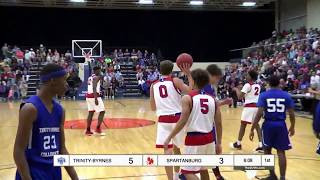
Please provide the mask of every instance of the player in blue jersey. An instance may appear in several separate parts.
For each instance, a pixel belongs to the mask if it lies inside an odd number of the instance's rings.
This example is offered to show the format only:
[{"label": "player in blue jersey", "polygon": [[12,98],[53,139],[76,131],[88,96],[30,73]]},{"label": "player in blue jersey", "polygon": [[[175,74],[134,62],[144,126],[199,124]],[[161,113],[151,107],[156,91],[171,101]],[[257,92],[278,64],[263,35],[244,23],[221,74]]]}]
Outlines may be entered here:
[{"label": "player in blue jersey", "polygon": [[[316,88],[315,91],[313,88],[309,88],[309,92],[315,95],[315,108],[313,108],[313,129],[315,134],[318,139],[320,139],[320,84],[318,83],[315,84]],[[316,153],[320,154],[320,143],[319,141],[316,151]]]},{"label": "player in blue jersey", "polygon": [[[210,83],[206,85],[203,89],[206,93],[216,97],[217,95],[215,88],[218,84],[222,76],[222,72],[220,68],[215,64],[211,64],[206,69],[209,74],[209,81]],[[217,180],[224,180],[224,178],[221,174],[218,166],[212,169],[212,170]],[[220,106],[226,105],[232,103],[232,99],[230,98],[226,98],[228,99],[221,100],[216,103]],[[209,171],[201,171],[202,176],[204,176],[203,173],[207,173]],[[213,132],[215,132],[214,130]]]},{"label": "player in blue jersey", "polygon": [[[265,120],[262,126],[262,133],[264,153],[267,154],[271,154],[273,147],[277,150],[279,160],[280,174],[280,180],[285,180],[286,167],[287,167],[285,151],[292,148],[289,138],[289,136],[293,136],[295,133],[295,122],[294,107],[294,103],[290,95],[286,92],[281,90],[279,87],[280,82],[278,76],[270,76],[269,81],[270,89],[260,95],[257,105],[259,109],[255,117],[254,122],[252,126],[249,138],[252,142],[254,135],[254,130],[258,125],[258,123],[264,113]],[[278,180],[274,170],[270,170],[270,176],[264,179],[271,180]],[[289,132],[285,123],[286,117],[286,110],[289,114],[290,120],[290,124]]]},{"label": "player in blue jersey", "polygon": [[[59,154],[69,154],[65,145],[64,125],[65,113],[63,107],[54,100],[54,97],[64,95],[67,85],[66,79],[67,75],[66,71],[62,67],[55,64],[48,64],[40,71],[40,79],[42,83],[39,91],[36,96],[32,96],[20,105],[19,119],[19,123],[14,146],[14,159],[17,167],[16,178],[18,180],[62,180],[61,169],[62,168],[53,166],[53,156]],[[65,168],[72,180],[77,180],[78,178],[76,171],[73,167],[67,167]]]}]

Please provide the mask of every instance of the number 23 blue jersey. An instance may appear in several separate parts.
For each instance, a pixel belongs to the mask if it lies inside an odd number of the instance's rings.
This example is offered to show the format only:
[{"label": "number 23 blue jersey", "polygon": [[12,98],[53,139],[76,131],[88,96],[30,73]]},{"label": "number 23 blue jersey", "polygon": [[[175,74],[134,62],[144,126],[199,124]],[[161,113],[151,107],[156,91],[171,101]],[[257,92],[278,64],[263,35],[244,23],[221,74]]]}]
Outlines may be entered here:
[{"label": "number 23 blue jersey", "polygon": [[60,126],[63,113],[63,109],[62,109],[61,105],[54,101],[53,102],[53,110],[50,114],[41,100],[38,96],[33,96],[28,99],[24,102],[33,104],[37,110],[37,117],[33,124],[32,130],[30,134],[29,142],[27,148],[25,152],[28,163],[44,164],[53,165],[53,156],[59,154],[61,146],[60,143]]},{"label": "number 23 blue jersey", "polygon": [[286,92],[279,89],[270,89],[260,95],[257,105],[259,107],[263,107],[264,109],[265,117],[265,121],[285,121],[286,117],[286,110],[292,108],[294,108],[294,103],[292,99],[290,94]]}]

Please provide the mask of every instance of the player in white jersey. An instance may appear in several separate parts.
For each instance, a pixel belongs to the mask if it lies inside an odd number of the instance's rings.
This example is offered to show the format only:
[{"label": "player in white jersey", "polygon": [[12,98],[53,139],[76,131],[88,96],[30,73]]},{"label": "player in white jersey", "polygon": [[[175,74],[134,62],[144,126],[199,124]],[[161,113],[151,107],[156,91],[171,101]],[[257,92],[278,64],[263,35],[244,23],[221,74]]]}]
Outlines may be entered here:
[{"label": "player in white jersey", "polygon": [[100,78],[101,68],[97,66],[93,68],[94,74],[88,78],[88,90],[86,96],[86,100],[88,107],[87,127],[86,132],[85,134],[89,136],[93,135],[93,133],[91,130],[91,124],[94,113],[95,112],[99,113],[98,119],[98,123],[96,128],[95,133],[99,135],[104,135],[104,132],[103,134],[100,126],[104,119],[105,109],[104,104],[100,95],[101,77]]},{"label": "player in white jersey", "polygon": [[[160,64],[160,72],[161,74],[160,79],[152,84],[150,90],[150,98],[151,110],[156,111],[157,117],[158,115],[157,131],[156,148],[163,148],[164,143],[166,139],[175,126],[178,121],[180,117],[181,111],[181,96],[180,92],[187,93],[193,88],[186,85],[181,79],[177,78],[172,78],[171,75],[173,68],[174,64],[170,61],[162,61]],[[169,145],[170,149],[170,153],[181,154],[180,149],[183,145],[184,139],[184,135],[182,131],[180,134],[175,137]],[[166,172],[169,180],[175,179],[179,179],[179,167],[175,167],[175,176],[173,177],[173,167],[165,167]],[[193,82],[190,73],[190,65],[183,65],[182,70],[188,77],[189,82]]]},{"label": "player in white jersey", "polygon": [[[235,88],[234,89],[237,93],[239,99],[245,98],[245,101],[241,117],[241,123],[237,141],[233,143],[230,144],[231,147],[236,149],[241,150],[242,148],[241,142],[245,133],[245,131],[247,124],[252,124],[257,113],[258,109],[256,105],[258,101],[260,93],[261,88],[259,84],[256,82],[258,77],[258,73],[256,71],[252,70],[248,72],[248,74],[246,78],[248,82],[245,84],[240,93],[239,89]],[[257,134],[258,134],[259,144],[255,151],[259,152],[263,152],[262,144],[261,139],[261,130],[259,124],[256,128]]]},{"label": "player in white jersey", "polygon": [[[187,95],[183,96],[182,101],[182,110],[180,119],[175,127],[168,137],[165,142],[165,148],[167,148],[172,138],[179,134],[184,127],[187,134],[185,139],[185,143],[184,154],[198,154],[204,155],[221,154],[222,150],[221,143],[222,134],[221,113],[218,105],[214,97],[206,93],[203,89],[209,82],[209,78],[208,74],[205,70],[197,69],[193,71],[192,70],[191,75],[195,83],[194,90]],[[190,167],[181,167],[181,172],[184,177],[188,180],[193,180],[198,178],[196,174],[201,172],[201,179],[201,180],[205,180],[209,179],[208,173],[202,173],[203,171],[207,171],[207,167],[188,166]],[[213,135],[216,134],[216,137]]]}]

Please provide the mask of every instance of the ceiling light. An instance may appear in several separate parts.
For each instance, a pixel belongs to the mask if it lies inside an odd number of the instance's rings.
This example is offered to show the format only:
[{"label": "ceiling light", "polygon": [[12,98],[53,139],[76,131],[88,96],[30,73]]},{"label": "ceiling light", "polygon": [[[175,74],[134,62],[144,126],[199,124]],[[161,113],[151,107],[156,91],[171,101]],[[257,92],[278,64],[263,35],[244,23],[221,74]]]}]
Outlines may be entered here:
[{"label": "ceiling light", "polygon": [[85,2],[85,0],[69,0],[72,2],[81,3]]},{"label": "ceiling light", "polygon": [[191,0],[190,3],[190,5],[203,5],[203,1],[201,0]]},{"label": "ceiling light", "polygon": [[139,0],[139,2],[137,3],[142,4],[153,4],[153,0]]},{"label": "ceiling light", "polygon": [[249,2],[244,2],[243,1],[242,6],[249,7],[251,7],[256,5],[256,2],[254,2],[250,1],[252,2],[247,1]]}]

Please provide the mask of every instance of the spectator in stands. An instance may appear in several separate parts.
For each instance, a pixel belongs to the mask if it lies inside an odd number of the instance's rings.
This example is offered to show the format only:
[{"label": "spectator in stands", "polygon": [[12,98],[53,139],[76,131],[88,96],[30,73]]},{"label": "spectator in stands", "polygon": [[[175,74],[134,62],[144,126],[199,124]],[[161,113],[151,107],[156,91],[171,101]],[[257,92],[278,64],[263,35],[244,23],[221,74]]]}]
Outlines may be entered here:
[{"label": "spectator in stands", "polygon": [[18,64],[19,65],[23,65],[24,61],[24,55],[23,51],[22,51],[18,48],[16,48],[15,52],[15,56],[17,60]]},{"label": "spectator in stands", "polygon": [[312,45],[312,49],[315,50],[320,46],[320,44],[319,37],[316,39],[315,40]]},{"label": "spectator in stands", "polygon": [[72,58],[72,55],[68,49],[65,54],[65,59],[68,63]]},{"label": "spectator in stands", "polygon": [[155,54],[153,52],[150,57],[151,64],[150,62],[150,64],[154,66],[157,66],[158,62]]},{"label": "spectator in stands", "polygon": [[20,90],[21,96],[23,99],[27,97],[27,92],[28,86],[27,82],[23,79],[22,79],[19,84],[19,88]]},{"label": "spectator in stands", "polygon": [[114,70],[116,70],[120,71],[121,69],[121,67],[119,61],[115,61],[114,64]]},{"label": "spectator in stands", "polygon": [[119,71],[121,70],[117,70],[115,76],[115,78],[118,83],[120,87],[122,87],[124,82],[124,79],[121,72]]},{"label": "spectator in stands", "polygon": [[137,55],[138,59],[142,59],[143,57],[143,55],[141,51],[139,50],[138,49]]},{"label": "spectator in stands", "polygon": [[122,64],[124,61],[124,52],[123,54],[122,49],[120,49],[118,53],[118,58]]},{"label": "spectator in stands", "polygon": [[2,56],[3,54],[4,58],[8,58],[9,54],[8,56],[9,51],[9,47],[8,47],[7,43],[4,43],[3,47],[2,48]]},{"label": "spectator in stands", "polygon": [[135,50],[134,48],[131,53],[131,58],[134,62],[135,61],[138,59],[138,55]]}]

